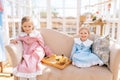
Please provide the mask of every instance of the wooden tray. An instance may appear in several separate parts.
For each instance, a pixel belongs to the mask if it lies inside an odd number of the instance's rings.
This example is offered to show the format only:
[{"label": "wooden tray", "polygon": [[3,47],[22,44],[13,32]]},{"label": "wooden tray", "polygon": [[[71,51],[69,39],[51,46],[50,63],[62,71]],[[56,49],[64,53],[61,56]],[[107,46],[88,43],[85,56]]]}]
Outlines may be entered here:
[{"label": "wooden tray", "polygon": [[55,67],[60,69],[64,69],[66,67],[71,63],[70,59],[63,55],[59,56],[56,56],[55,54],[53,55],[52,56],[43,58],[42,61],[44,63]]}]

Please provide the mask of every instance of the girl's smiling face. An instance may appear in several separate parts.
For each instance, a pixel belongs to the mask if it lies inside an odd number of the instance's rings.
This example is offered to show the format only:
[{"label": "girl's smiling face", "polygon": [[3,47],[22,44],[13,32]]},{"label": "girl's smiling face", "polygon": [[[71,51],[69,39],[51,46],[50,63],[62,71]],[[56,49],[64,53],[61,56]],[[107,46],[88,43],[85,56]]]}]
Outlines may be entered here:
[{"label": "girl's smiling face", "polygon": [[24,32],[28,34],[32,32],[34,27],[33,26],[32,22],[30,21],[26,21],[28,22],[24,22],[22,25],[22,28]]},{"label": "girl's smiling face", "polygon": [[89,31],[86,29],[81,29],[79,32],[80,39],[83,41],[87,40],[87,39],[89,35]]}]

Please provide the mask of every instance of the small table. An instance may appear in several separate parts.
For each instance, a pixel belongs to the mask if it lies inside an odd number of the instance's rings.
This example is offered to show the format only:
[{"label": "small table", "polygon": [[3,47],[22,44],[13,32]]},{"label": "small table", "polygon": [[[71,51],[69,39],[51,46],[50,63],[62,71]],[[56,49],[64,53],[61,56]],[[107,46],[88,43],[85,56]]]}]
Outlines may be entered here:
[{"label": "small table", "polygon": [[98,24],[101,28],[100,33],[101,36],[103,32],[104,23],[105,24],[107,23],[100,21],[94,21],[96,22],[92,21],[94,22],[86,22],[83,24],[87,24],[94,27],[94,31],[96,34],[96,27]]}]

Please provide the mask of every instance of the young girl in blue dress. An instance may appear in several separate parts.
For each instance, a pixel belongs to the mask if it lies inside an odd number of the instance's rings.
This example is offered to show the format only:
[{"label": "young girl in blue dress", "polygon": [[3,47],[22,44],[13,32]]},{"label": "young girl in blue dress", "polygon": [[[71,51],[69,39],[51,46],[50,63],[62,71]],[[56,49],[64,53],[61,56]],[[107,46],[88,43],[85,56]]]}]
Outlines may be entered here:
[{"label": "young girl in blue dress", "polygon": [[89,39],[88,38],[90,34],[90,32],[88,28],[86,27],[81,27],[79,30],[79,38],[74,38],[74,42],[72,50],[71,55],[72,64],[78,67],[89,67],[95,65],[99,64],[97,65],[103,65],[103,62],[99,59],[100,58],[91,52],[91,47],[93,43],[94,42]]}]

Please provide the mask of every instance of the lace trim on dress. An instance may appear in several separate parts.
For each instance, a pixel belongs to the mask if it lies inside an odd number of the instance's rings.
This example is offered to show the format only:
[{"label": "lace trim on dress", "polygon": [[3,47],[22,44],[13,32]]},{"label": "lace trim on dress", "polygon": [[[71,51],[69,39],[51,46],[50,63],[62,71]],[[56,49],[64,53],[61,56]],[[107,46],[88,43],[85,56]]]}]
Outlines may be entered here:
[{"label": "lace trim on dress", "polygon": [[26,73],[18,72],[16,67],[15,69],[14,67],[13,72],[13,73],[15,76],[27,78],[32,78],[37,76],[38,75],[42,75],[42,70],[36,72],[30,73]]},{"label": "lace trim on dress", "polygon": [[86,46],[91,46],[92,43],[93,45],[93,41],[88,39],[85,41],[81,41],[80,38],[74,38],[74,41],[75,43],[80,45],[82,43]]},{"label": "lace trim on dress", "polygon": [[101,61],[97,61],[99,62],[93,62],[89,64],[84,64],[76,63],[72,62],[72,64],[78,67],[90,67],[94,65],[95,65],[99,64],[97,65],[102,66],[104,63]]}]

